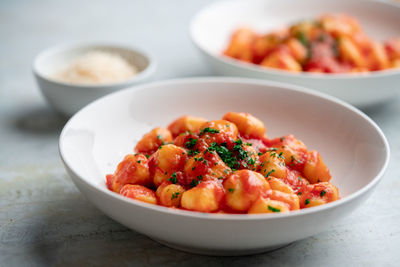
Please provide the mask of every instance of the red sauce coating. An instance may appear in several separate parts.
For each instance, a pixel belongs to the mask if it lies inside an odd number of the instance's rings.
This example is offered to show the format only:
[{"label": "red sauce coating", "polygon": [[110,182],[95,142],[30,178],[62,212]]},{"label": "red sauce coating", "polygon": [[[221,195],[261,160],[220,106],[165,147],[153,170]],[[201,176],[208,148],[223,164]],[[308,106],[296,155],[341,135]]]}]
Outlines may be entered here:
[{"label": "red sauce coating", "polygon": [[[137,154],[128,156],[119,164],[115,173],[105,176],[108,189],[128,197],[154,204],[161,203],[155,193],[163,192],[162,205],[194,211],[224,213],[246,213],[255,201],[261,198],[271,205],[278,203],[287,207],[284,211],[305,208],[334,201],[339,198],[338,189],[329,182],[331,176],[319,153],[315,151],[309,151],[305,145],[293,135],[288,135],[271,139],[266,136],[264,124],[250,114],[229,112],[226,118],[239,121],[241,132],[257,133],[258,138],[243,138],[234,123],[222,120],[204,122],[201,118],[196,122],[197,117],[184,117],[184,123],[173,125],[175,138],[168,142],[161,143],[151,155]],[[154,130],[140,141],[142,147],[152,147],[155,143]],[[172,136],[163,128],[156,128],[166,136]],[[268,182],[273,176],[276,180],[272,189]],[[174,191],[162,191],[167,186],[175,183],[177,186],[167,187]],[[277,175],[276,167],[279,167],[279,176],[274,176],[274,171]],[[193,133],[184,129],[199,129]],[[267,207],[275,212],[281,209]],[[246,129],[243,125],[247,127],[257,127],[254,129]]]},{"label": "red sauce coating", "polygon": [[400,38],[394,38],[382,43],[374,40],[366,34],[359,23],[354,17],[344,14],[325,14],[315,19],[306,19],[275,31],[267,33],[257,33],[249,28],[238,28],[232,34],[231,39],[222,55],[245,62],[255,64],[267,68],[272,68],[295,72],[339,73],[362,72],[376,71],[400,67]]}]

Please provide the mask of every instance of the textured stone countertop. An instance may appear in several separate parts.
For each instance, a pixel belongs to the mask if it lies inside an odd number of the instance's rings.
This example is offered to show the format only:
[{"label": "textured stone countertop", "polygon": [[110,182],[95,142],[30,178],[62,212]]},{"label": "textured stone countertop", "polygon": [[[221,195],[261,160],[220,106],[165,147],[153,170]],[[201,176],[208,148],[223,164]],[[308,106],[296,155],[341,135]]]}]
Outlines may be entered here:
[{"label": "textured stone countertop", "polygon": [[243,257],[212,257],[189,254],[165,247],[142,235],[128,229],[102,214],[80,194],[65,172],[58,154],[58,137],[66,119],[58,116],[46,105],[35,84],[31,71],[31,64],[36,54],[47,47],[69,41],[101,40],[130,43],[151,50],[160,62],[154,80],[179,77],[211,75],[188,37],[188,22],[197,10],[212,1],[208,0],[108,1],[103,0],[81,1],[30,1],[26,0],[12,1],[3,0],[0,4],[0,231],[0,266],[45,266],[49,265],[90,266],[94,265],[139,266],[153,265],[170,266],[187,265],[194,266],[209,265],[256,266],[262,265],[305,266],[399,266],[400,252],[400,99],[365,112],[382,128],[390,143],[392,158],[386,175],[373,194],[362,207],[325,232],[269,253]]}]

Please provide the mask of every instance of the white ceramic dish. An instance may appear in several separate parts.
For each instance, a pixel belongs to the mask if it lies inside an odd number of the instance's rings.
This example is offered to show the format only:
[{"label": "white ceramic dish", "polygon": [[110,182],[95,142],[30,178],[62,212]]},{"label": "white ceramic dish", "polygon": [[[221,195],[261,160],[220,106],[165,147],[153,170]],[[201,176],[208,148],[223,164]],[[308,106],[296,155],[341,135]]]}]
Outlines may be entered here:
[{"label": "white ceramic dish", "polygon": [[363,74],[329,74],[293,73],[281,70],[263,68],[256,65],[244,63],[221,55],[227,45],[234,30],[241,26],[247,26],[261,32],[268,32],[297,21],[309,18],[314,18],[326,13],[349,13],[359,20],[369,36],[379,40],[399,36],[400,22],[400,5],[392,4],[383,1],[363,0],[327,0],[323,1],[315,0],[283,0],[279,1],[267,0],[228,0],[213,3],[202,10],[193,18],[190,28],[191,37],[205,59],[217,74],[224,75],[258,78],[300,85],[333,95],[359,107],[363,107],[380,104],[398,95],[400,80],[400,70],[388,70]]},{"label": "white ceramic dish", "polygon": [[[73,116],[62,131],[59,145],[61,157],[69,174],[80,191],[97,207],[115,220],[168,246],[198,253],[224,255],[244,255],[270,250],[321,232],[363,203],[381,178],[387,166],[389,158],[389,147],[384,135],[375,123],[360,111],[341,101],[317,92],[279,83],[237,78],[194,78],[148,84],[121,91],[105,97],[89,105]],[[214,119],[219,118],[228,111],[244,111],[252,114],[264,121],[270,137],[291,133],[305,142],[308,147],[320,151],[334,178],[332,182],[339,187],[342,199],[326,205],[284,214],[260,215],[238,215],[208,214],[172,209],[128,199],[108,190],[105,184],[105,175],[113,172],[124,155],[133,152],[134,145],[147,131],[156,126],[164,126],[182,114],[188,114]]]},{"label": "white ceramic dish", "polygon": [[[86,105],[96,99],[105,95],[116,91],[145,81],[154,71],[156,67],[155,58],[143,50],[122,45],[110,44],[69,44],[57,46],[47,49],[38,55],[34,61],[33,66],[33,72],[39,87],[49,104],[56,110],[68,116],[73,114]],[[111,52],[119,54],[130,63],[138,68],[139,73],[126,81],[116,83],[96,85],[81,85],[68,83],[57,81],[51,78],[58,69],[79,56],[93,50],[99,50]]]}]

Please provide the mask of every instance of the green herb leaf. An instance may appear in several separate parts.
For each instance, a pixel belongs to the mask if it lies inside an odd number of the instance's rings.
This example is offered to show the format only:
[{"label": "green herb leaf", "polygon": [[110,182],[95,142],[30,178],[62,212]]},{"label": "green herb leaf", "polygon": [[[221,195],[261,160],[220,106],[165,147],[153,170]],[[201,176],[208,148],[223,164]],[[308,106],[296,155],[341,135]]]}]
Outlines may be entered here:
[{"label": "green herb leaf", "polygon": [[172,200],[176,198],[178,198],[178,197],[180,193],[181,192],[176,192],[172,194],[171,199]]},{"label": "green herb leaf", "polygon": [[297,39],[306,47],[310,46],[309,45],[309,41],[307,37],[304,32],[300,32],[302,31],[298,32]]},{"label": "green herb leaf", "polygon": [[189,141],[185,143],[185,147],[189,149],[195,148],[194,147],[197,143],[198,139],[190,138],[189,137]]},{"label": "green herb leaf", "polygon": [[200,183],[202,182],[195,179],[192,179],[191,183],[190,184],[191,189],[192,188],[196,186]]},{"label": "green herb leaf", "polygon": [[219,130],[208,127],[204,128],[204,129],[200,131],[199,135],[203,135],[205,133],[210,133],[214,134],[216,133],[220,133],[220,132]]},{"label": "green herb leaf", "polygon": [[277,208],[271,207],[273,206],[268,205],[268,209],[274,212],[280,212],[281,210]]},{"label": "green herb leaf", "polygon": [[236,143],[238,145],[244,144],[243,143],[243,142],[240,138],[237,140],[233,142]]},{"label": "green herb leaf", "polygon": [[167,179],[170,181],[174,184],[178,183],[177,182],[177,175],[175,171],[171,176],[171,178]]},{"label": "green herb leaf", "polygon": [[273,169],[272,170],[268,172],[265,176],[266,178],[270,176],[268,175],[270,175],[274,172],[276,171]]}]

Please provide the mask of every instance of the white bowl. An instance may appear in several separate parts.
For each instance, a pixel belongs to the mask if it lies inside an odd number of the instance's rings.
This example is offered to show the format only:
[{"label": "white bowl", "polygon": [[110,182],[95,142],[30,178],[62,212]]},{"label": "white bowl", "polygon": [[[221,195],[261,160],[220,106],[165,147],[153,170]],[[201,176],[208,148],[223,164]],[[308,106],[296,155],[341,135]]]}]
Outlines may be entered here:
[{"label": "white bowl", "polygon": [[[375,123],[360,111],[341,101],[314,91],[272,82],[235,78],[193,78],[142,85],[115,93],[92,103],[73,116],[62,131],[59,145],[61,157],[68,172],[76,185],[88,200],[113,219],[159,242],[178,249],[197,253],[227,255],[244,255],[273,249],[318,233],[335,223],[365,201],[383,175],[389,161],[389,147],[384,135]],[[105,183],[105,175],[113,172],[125,155],[133,152],[133,147],[143,134],[156,126],[165,126],[183,113],[214,119],[220,118],[228,111],[238,111],[249,112],[264,121],[270,138],[291,133],[305,142],[309,148],[318,150],[322,155],[333,176],[332,183],[338,186],[342,199],[322,206],[281,214],[244,215],[210,214],[171,209],[126,198],[108,190]]]},{"label": "white bowl", "polygon": [[[66,115],[71,115],[89,103],[98,98],[121,89],[143,82],[154,72],[156,65],[154,58],[149,53],[139,49],[123,45],[109,44],[69,44],[67,45],[60,45],[47,49],[38,55],[34,61],[33,66],[33,72],[39,87],[49,104],[56,110]],[[95,85],[87,85],[75,84],[58,81],[52,78],[54,74],[59,68],[72,61],[77,57],[93,50],[99,50],[111,52],[118,54],[129,62],[137,67],[139,72],[131,78],[123,82]]]},{"label": "white bowl", "polygon": [[314,18],[327,13],[347,13],[359,20],[369,36],[382,40],[399,35],[400,23],[400,6],[381,1],[359,0],[350,1],[346,0],[283,0],[279,1],[267,0],[229,0],[214,3],[200,11],[193,19],[190,27],[191,37],[205,59],[216,73],[222,75],[258,78],[300,85],[333,95],[359,107],[365,107],[380,104],[398,95],[400,80],[400,70],[388,70],[372,72],[365,74],[328,74],[306,73],[294,73],[282,70],[262,67],[252,64],[245,63],[222,55],[223,51],[226,47],[234,30],[241,26],[247,26],[261,32],[267,32],[303,19]]}]

